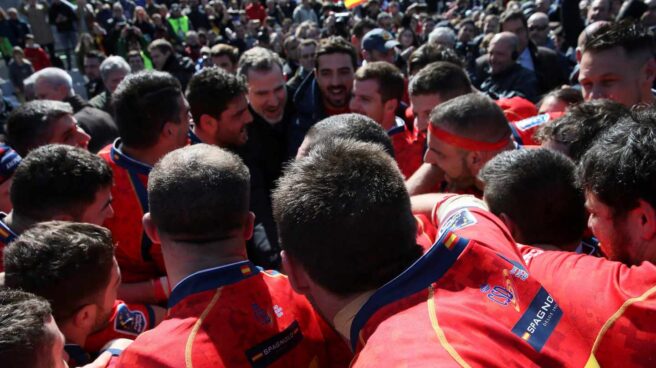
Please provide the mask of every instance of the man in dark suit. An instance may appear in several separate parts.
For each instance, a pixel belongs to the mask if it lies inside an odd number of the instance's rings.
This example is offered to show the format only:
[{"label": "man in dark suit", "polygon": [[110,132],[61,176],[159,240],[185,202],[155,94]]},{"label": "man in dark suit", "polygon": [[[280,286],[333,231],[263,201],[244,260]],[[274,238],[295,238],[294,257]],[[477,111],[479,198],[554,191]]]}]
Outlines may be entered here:
[{"label": "man in dark suit", "polygon": [[[526,19],[521,11],[510,11],[502,14],[501,19],[501,32],[513,32],[519,38],[517,62],[525,68],[535,72],[538,82],[538,92],[542,94],[546,93],[555,88],[567,83],[567,78],[565,72],[560,65],[557,55],[554,51],[544,47],[538,47],[529,40],[527,23]],[[487,67],[489,64],[488,55],[480,56],[476,61],[476,80],[479,85],[489,74]]]}]

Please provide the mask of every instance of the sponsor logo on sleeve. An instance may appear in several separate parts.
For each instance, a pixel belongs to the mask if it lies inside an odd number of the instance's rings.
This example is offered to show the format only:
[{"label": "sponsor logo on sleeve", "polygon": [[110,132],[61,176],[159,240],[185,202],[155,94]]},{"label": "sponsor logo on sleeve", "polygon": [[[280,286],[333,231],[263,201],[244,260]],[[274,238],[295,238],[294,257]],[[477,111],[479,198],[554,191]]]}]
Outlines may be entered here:
[{"label": "sponsor logo on sleeve", "polygon": [[300,327],[297,321],[294,321],[291,325],[281,332],[270,338],[245,351],[246,356],[253,367],[264,367],[270,365],[290,351],[302,341],[303,337]]},{"label": "sponsor logo on sleeve", "polygon": [[512,332],[524,340],[539,353],[562,317],[562,311],[554,299],[544,288],[540,289],[520,319],[513,328]]},{"label": "sponsor logo on sleeve", "polygon": [[121,303],[118,307],[114,323],[114,327],[115,331],[122,333],[136,336],[145,331],[148,325],[146,317],[144,313],[138,310],[130,310],[127,305]]},{"label": "sponsor logo on sleeve", "polygon": [[450,216],[443,224],[440,228],[437,238],[440,238],[445,232],[450,231],[454,231],[468,227],[478,223],[474,216],[469,210],[465,209],[461,209]]},{"label": "sponsor logo on sleeve", "polygon": [[550,118],[548,114],[543,114],[535,116],[525,119],[524,119],[515,123],[517,128],[522,131],[524,131],[534,127],[537,126],[541,125],[546,122],[550,120],[548,119]]}]

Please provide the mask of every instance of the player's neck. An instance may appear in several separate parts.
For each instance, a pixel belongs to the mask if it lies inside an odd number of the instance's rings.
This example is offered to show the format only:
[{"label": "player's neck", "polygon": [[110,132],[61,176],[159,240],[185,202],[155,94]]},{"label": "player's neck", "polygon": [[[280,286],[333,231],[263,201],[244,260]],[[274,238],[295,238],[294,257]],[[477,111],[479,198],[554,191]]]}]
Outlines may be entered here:
[{"label": "player's neck", "polygon": [[18,215],[12,210],[4,219],[4,223],[15,233],[19,235],[24,231],[36,223],[34,220]]},{"label": "player's neck", "polygon": [[127,155],[131,158],[150,166],[154,166],[168,151],[161,148],[157,143],[155,146],[145,149],[140,149],[123,145],[120,148],[123,153]]},{"label": "player's neck", "polygon": [[162,246],[170,284],[173,286],[186,277],[196,272],[208,269],[243,261],[248,259],[246,254],[245,241],[242,239],[233,238],[233,239],[224,240],[211,243],[205,243],[199,246],[198,244],[189,244],[178,242],[169,242],[162,238]]}]

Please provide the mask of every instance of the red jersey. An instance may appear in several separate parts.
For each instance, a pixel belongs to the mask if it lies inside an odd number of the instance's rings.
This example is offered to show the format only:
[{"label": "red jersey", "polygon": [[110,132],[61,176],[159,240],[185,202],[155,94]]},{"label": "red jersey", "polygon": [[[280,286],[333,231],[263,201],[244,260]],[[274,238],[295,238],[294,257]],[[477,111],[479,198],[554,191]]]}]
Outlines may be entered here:
[{"label": "red jersey", "polygon": [[383,361],[386,366],[493,366],[526,367],[585,366],[591,348],[585,345],[556,300],[526,270],[512,238],[503,224],[492,215],[482,210],[463,208],[448,216],[440,230],[439,240],[418,260],[400,275],[375,292],[357,313],[350,328],[350,341],[357,354],[352,367],[379,367]]},{"label": "red jersey", "polygon": [[416,238],[417,244],[421,246],[425,250],[429,249],[436,240],[437,230],[426,216],[421,214],[415,214],[414,216],[416,221],[417,229],[417,234]]},{"label": "red jersey", "polygon": [[4,264],[3,259],[4,249],[7,245],[15,240],[19,236],[4,222],[4,218],[8,215],[4,213],[0,213],[0,272],[4,272]]},{"label": "red jersey", "polygon": [[639,266],[629,267],[621,263],[591,256],[559,251],[547,251],[527,246],[520,248],[527,262],[529,272],[541,281],[544,285],[560,302],[564,312],[570,315],[572,320],[593,347],[592,352],[601,367],[656,367],[656,276],[656,265],[645,261]]},{"label": "red jersey", "polygon": [[509,123],[515,142],[522,146],[538,146],[541,144],[533,137],[539,128],[545,125],[549,122],[563,115],[561,112],[554,112],[534,116],[521,120]]},{"label": "red jersey", "polygon": [[316,314],[305,297],[294,293],[286,277],[276,272],[262,271],[248,260],[201,271],[184,278],[173,290],[169,300],[169,312],[167,317],[158,327],[141,335],[123,352],[119,365],[123,367],[248,367],[252,366],[297,367],[347,366],[352,356],[342,339]]},{"label": "red jersey", "polygon": [[120,300],[116,300],[113,309],[112,314],[106,326],[101,330],[96,332],[88,337],[85,344],[84,350],[93,353],[99,352],[105,344],[112,340],[119,338],[135,339],[140,334],[155,327],[156,322],[154,312],[151,306],[140,304],[127,304]]},{"label": "red jersey", "polygon": [[147,186],[148,175],[152,167],[136,160],[124,154],[120,148],[120,138],[99,152],[99,156],[105,160],[113,170],[114,181],[111,192],[113,199],[112,203],[116,216],[106,220],[104,226],[111,230],[114,240],[117,244],[115,255],[121,270],[123,282],[127,283],[145,281],[166,275],[160,244],[153,243],[144,232],[142,222],[143,215],[148,211]]},{"label": "red jersey", "polygon": [[[409,178],[423,163],[424,146],[425,142],[425,136],[417,134],[418,132],[409,130],[405,124],[401,125],[398,125],[388,131],[394,150],[395,159],[401,171],[405,178]],[[420,139],[424,136],[424,140]]]}]

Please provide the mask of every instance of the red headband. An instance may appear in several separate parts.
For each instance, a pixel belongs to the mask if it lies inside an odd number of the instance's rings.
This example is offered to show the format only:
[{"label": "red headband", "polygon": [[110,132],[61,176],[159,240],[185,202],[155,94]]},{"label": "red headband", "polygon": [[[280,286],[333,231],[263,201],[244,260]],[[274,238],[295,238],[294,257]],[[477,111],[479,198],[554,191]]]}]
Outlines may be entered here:
[{"label": "red headband", "polygon": [[431,123],[428,127],[429,132],[435,137],[449,144],[470,151],[497,151],[506,147],[510,143],[506,137],[497,142],[485,142],[467,138],[456,135],[440,128]]}]

